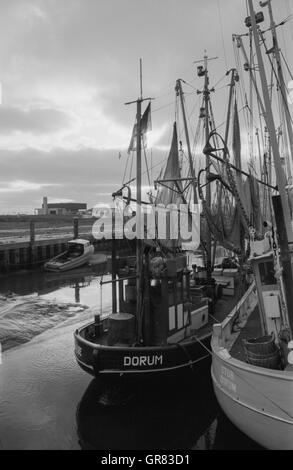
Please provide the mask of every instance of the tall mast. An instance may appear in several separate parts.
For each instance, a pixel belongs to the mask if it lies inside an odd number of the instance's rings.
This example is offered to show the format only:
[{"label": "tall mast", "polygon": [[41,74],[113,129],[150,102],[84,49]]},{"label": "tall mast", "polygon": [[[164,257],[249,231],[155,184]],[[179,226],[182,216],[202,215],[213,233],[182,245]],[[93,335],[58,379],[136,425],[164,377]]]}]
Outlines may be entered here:
[{"label": "tall mast", "polygon": [[189,163],[193,186],[193,200],[194,204],[198,204],[197,191],[195,173],[194,169],[191,149],[189,135],[188,131],[186,115],[184,101],[184,97],[181,83],[182,79],[178,79],[176,83],[176,92],[179,93],[180,100],[181,104],[182,112],[184,127],[185,131],[186,141],[188,152]]},{"label": "tall mast", "polygon": [[151,98],[142,98],[142,61],[140,58],[140,97],[135,101],[124,103],[127,105],[135,103],[137,107],[136,112],[136,235],[137,233],[136,242],[136,276],[137,280],[136,283],[137,305],[137,337],[138,341],[142,341],[142,324],[143,308],[142,287],[143,265],[143,244],[142,242],[144,230],[144,226],[142,217],[141,204],[142,200],[141,195],[142,181],[141,158],[141,108],[142,102],[151,100]]},{"label": "tall mast", "polygon": [[282,202],[285,221],[288,241],[291,252],[293,249],[293,235],[291,223],[291,219],[288,198],[285,187],[286,187],[286,181],[284,172],[282,168],[273,115],[271,107],[267,81],[266,77],[264,64],[259,43],[259,37],[252,0],[248,0],[249,10],[250,10],[251,22],[259,69],[262,87],[264,102],[266,123],[268,128],[272,147],[275,169],[278,187]]},{"label": "tall mast", "polygon": [[[273,53],[275,57],[277,68],[279,86],[281,97],[281,103],[283,103],[282,112],[285,116],[286,125],[288,136],[290,149],[289,150],[289,160],[287,164],[287,169],[288,173],[289,183],[292,184],[292,172],[291,172],[293,157],[293,133],[290,113],[286,99],[287,94],[281,61],[280,52],[276,30],[276,25],[273,17],[273,13],[272,9],[271,0],[268,0],[264,2],[259,2],[262,7],[268,6],[268,8],[270,19],[270,26],[272,34],[273,40]],[[281,117],[283,121],[283,114]]]},{"label": "tall mast", "polygon": [[[255,14],[252,0],[248,0],[249,9],[251,18],[251,22],[256,50],[264,100],[266,112],[266,121],[270,137],[275,167],[278,189],[280,196],[282,209],[282,224],[279,224],[279,228],[282,225],[283,234],[279,232],[279,238],[285,238],[287,249],[283,255],[283,265],[287,268],[284,269],[283,278],[285,288],[287,308],[291,332],[292,336],[293,328],[293,317],[291,308],[293,307],[292,286],[292,263],[293,241],[292,223],[290,213],[288,197],[285,188],[286,184],[285,175],[282,167],[273,116],[270,101],[264,65],[260,48],[258,30],[256,24]],[[286,246],[281,243],[281,248]]]},{"label": "tall mast", "polygon": [[[217,59],[217,57],[208,58],[206,51],[203,60],[195,61],[194,63],[204,62],[204,67],[200,66],[198,68],[198,76],[204,76],[204,87],[203,92],[205,108],[205,140],[207,145],[209,139],[209,133],[210,127],[209,122],[210,112],[209,114],[210,98],[210,92],[214,90],[209,89],[208,63],[209,60]],[[211,235],[210,231],[207,231],[206,238],[206,255],[207,275],[209,279],[211,276],[212,259],[211,252]],[[206,202],[208,207],[211,208],[211,191],[209,183],[210,167],[210,156],[206,153],[206,170],[205,168],[206,176]]]},{"label": "tall mast", "polygon": [[250,77],[254,87],[260,106],[263,115],[265,116],[265,108],[258,88],[256,80],[253,74],[252,64],[251,64],[249,60],[245,49],[243,43],[242,39],[240,35],[234,35],[232,39],[236,39],[237,47],[241,48],[245,62],[247,65],[249,71]]},{"label": "tall mast", "polygon": [[236,69],[234,67],[225,74],[228,75],[231,71],[231,76],[229,96],[228,107],[226,122],[225,136],[224,139],[227,145],[229,134],[231,113],[232,103],[233,94],[235,86],[235,82],[239,80],[238,74]]},{"label": "tall mast", "polygon": [[[136,229],[137,233],[136,246],[136,261],[137,273],[136,271],[137,278],[136,282],[137,300],[137,310],[138,332],[138,342],[141,338],[141,334],[142,302],[142,246],[141,231],[142,227],[141,212],[141,177],[142,179],[141,170],[141,109],[142,97],[141,95],[137,102],[137,115],[136,119],[137,123],[137,140],[136,144],[137,150],[136,181]],[[140,62],[140,76],[142,75],[141,68],[141,59]]]},{"label": "tall mast", "polygon": [[261,181],[264,181],[263,174],[264,170],[263,169],[262,157],[261,152],[260,141],[259,134],[259,130],[257,127],[255,133],[257,140],[258,153],[259,159],[259,172]]},{"label": "tall mast", "polygon": [[[205,76],[204,87],[204,91],[205,113],[205,138],[206,144],[209,140],[209,93],[210,95],[209,87],[208,64],[208,58],[205,52],[204,61]],[[206,201],[209,208],[211,207],[211,191],[209,182],[210,170],[210,157],[207,153],[206,158],[206,180],[208,184],[206,186]],[[211,234],[209,230],[207,232],[207,271],[208,279],[211,275]]]}]

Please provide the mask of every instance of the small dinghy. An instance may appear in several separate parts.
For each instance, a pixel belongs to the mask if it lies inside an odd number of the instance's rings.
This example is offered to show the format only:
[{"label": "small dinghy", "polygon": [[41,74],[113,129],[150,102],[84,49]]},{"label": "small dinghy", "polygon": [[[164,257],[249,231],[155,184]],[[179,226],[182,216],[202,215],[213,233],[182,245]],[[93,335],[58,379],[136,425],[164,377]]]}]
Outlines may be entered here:
[{"label": "small dinghy", "polygon": [[45,270],[58,272],[70,270],[83,265],[87,263],[94,252],[94,247],[88,240],[80,239],[75,239],[68,242],[68,249],[64,252],[60,254],[53,258],[44,265]]}]

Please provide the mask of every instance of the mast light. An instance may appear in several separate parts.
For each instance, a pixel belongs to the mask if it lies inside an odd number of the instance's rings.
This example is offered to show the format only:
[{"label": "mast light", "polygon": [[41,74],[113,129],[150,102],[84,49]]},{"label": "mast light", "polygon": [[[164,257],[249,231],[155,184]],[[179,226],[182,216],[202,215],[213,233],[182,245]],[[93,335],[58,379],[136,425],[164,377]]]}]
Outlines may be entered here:
[{"label": "mast light", "polygon": [[201,77],[205,75],[205,70],[203,66],[198,66],[197,69],[197,73],[199,77]]}]

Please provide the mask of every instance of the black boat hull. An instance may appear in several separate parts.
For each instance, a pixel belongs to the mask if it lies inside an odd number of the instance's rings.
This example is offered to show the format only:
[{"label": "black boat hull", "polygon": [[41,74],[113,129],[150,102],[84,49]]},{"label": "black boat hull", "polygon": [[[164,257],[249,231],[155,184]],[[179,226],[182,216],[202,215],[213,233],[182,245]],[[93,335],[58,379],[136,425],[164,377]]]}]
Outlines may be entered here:
[{"label": "black boat hull", "polygon": [[211,333],[201,338],[194,337],[174,344],[169,344],[165,346],[159,346],[140,347],[108,346],[91,342],[82,337],[80,333],[81,330],[76,330],[74,335],[75,339],[75,353],[76,359],[81,368],[90,374],[98,378],[118,379],[122,377],[126,377],[130,379],[144,378],[176,373],[189,369],[193,371],[205,360],[210,360],[210,345]]}]

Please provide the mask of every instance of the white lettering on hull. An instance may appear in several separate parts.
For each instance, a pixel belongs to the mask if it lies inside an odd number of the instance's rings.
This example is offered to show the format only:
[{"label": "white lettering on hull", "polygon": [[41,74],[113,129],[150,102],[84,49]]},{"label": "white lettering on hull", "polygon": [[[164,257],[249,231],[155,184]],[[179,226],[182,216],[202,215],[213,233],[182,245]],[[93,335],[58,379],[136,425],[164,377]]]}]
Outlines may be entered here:
[{"label": "white lettering on hull", "polygon": [[236,393],[237,388],[235,383],[234,380],[234,372],[231,370],[223,366],[221,366],[220,382],[224,387],[233,392]]},{"label": "white lettering on hull", "polygon": [[140,366],[153,366],[162,365],[163,363],[163,355],[154,355],[150,356],[126,356],[125,355],[123,364],[126,368],[131,366],[135,367]]}]

